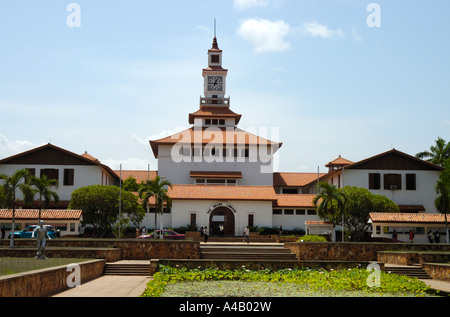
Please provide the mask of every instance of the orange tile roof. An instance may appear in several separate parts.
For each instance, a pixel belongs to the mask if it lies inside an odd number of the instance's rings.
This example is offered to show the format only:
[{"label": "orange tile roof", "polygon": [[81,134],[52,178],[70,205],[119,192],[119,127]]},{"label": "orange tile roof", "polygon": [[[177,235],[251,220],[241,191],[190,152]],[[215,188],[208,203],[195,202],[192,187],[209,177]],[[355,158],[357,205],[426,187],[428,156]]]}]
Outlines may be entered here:
[{"label": "orange tile roof", "polygon": [[334,165],[348,165],[353,164],[353,162],[341,157],[339,154],[339,157],[325,165],[327,167]]},{"label": "orange tile roof", "polygon": [[201,106],[199,110],[194,113],[190,113],[189,116],[189,123],[193,125],[195,117],[196,118],[206,118],[210,117],[219,118],[234,118],[235,120],[235,124],[237,125],[241,119],[242,115],[236,113],[229,109],[229,107],[207,106]]},{"label": "orange tile roof", "polygon": [[[82,214],[82,210],[55,210],[47,209],[41,211],[41,220],[80,220]],[[15,220],[37,220],[39,216],[39,209],[17,209],[15,212]],[[9,209],[0,209],[0,219],[12,219],[13,214],[13,210]]]},{"label": "orange tile roof", "polygon": [[114,172],[119,176],[121,175],[122,180],[125,180],[131,176],[131,177],[135,178],[138,184],[142,182],[144,182],[148,179],[153,180],[155,179],[157,175],[157,171],[149,171],[151,172],[144,170],[125,170],[119,171],[121,170],[115,170]]},{"label": "orange tile roof", "polygon": [[158,157],[158,145],[165,145],[186,144],[195,145],[220,144],[225,146],[242,145],[257,145],[278,146],[278,148],[282,146],[282,142],[274,142],[263,138],[235,127],[228,127],[196,128],[192,127],[174,135],[157,140],[150,141],[150,144],[154,153],[155,157]]},{"label": "orange tile roof", "polygon": [[305,224],[310,225],[332,225],[332,223],[327,221],[305,221]]},{"label": "orange tile roof", "polygon": [[312,194],[277,194],[276,197],[277,199],[274,203],[274,207],[289,207],[296,208],[294,207],[305,208],[315,208],[315,207],[312,201],[316,195]]},{"label": "orange tile roof", "polygon": [[378,213],[374,212],[369,214],[370,219],[374,222],[404,223],[445,223],[445,218],[443,214],[423,213]]},{"label": "orange tile roof", "polygon": [[242,178],[242,173],[240,172],[233,172],[223,171],[225,172],[216,171],[210,172],[212,171],[191,171],[190,173],[190,177],[195,178],[222,178],[233,179]]},{"label": "orange tile roof", "polygon": [[274,172],[273,175],[273,185],[276,187],[300,187],[308,185],[308,184],[317,180],[318,176],[321,177],[327,174],[323,173],[319,173],[319,175],[316,173],[296,173]]},{"label": "orange tile roof", "polygon": [[232,200],[265,201],[275,201],[277,198],[273,186],[241,186],[207,185],[175,185],[168,189],[168,195],[173,200]]}]

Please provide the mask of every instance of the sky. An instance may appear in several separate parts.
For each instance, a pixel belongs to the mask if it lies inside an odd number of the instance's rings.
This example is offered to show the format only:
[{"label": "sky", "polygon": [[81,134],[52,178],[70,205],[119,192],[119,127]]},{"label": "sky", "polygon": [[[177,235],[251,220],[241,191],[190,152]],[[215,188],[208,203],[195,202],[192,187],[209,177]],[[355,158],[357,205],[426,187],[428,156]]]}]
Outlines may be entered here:
[{"label": "sky", "polygon": [[0,2],[0,159],[49,143],[78,154],[87,152],[114,169],[145,170],[158,167],[148,142],[189,128],[188,114],[197,111],[203,90],[202,69],[207,66],[207,52],[212,43],[216,18],[218,45],[223,51],[223,67],[228,69],[226,96],[231,98],[231,110],[243,115],[238,128],[256,131],[272,140],[283,142],[274,170],[287,172],[326,172],[325,164],[340,156],[355,162],[395,148],[412,155],[428,149],[439,136],[450,141],[450,18],[450,0],[419,1],[415,0],[366,1],[362,0],[135,0],[75,0],[17,0]]}]

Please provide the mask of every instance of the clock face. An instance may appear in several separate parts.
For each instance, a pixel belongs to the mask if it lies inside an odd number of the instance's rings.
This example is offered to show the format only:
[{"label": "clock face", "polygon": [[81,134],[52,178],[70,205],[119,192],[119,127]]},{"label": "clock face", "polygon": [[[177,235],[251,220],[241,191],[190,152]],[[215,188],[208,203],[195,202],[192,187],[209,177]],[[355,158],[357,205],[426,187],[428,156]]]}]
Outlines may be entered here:
[{"label": "clock face", "polygon": [[222,89],[222,85],[223,77],[219,76],[209,76],[208,79],[208,90],[211,91],[221,91]]}]

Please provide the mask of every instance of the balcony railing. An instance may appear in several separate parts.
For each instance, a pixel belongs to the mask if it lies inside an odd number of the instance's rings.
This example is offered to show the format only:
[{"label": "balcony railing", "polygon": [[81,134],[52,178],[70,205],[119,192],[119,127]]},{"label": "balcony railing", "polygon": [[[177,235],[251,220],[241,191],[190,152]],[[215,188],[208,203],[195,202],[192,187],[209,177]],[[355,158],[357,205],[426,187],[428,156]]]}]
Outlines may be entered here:
[{"label": "balcony railing", "polygon": [[200,105],[213,105],[211,106],[217,105],[230,106],[230,98],[223,98],[205,97],[200,97]]}]

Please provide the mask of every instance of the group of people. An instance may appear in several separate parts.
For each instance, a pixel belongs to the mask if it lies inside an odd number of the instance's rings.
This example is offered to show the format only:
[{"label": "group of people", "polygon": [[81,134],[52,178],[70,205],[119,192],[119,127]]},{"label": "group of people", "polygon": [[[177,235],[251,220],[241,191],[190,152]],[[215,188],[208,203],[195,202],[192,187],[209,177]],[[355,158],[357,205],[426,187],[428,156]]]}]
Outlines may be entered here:
[{"label": "group of people", "polygon": [[[209,233],[209,232],[206,226],[205,227],[201,227],[200,230],[201,235],[204,239],[205,244],[208,241]],[[250,230],[248,226],[244,229],[244,235],[243,233],[244,238],[244,242],[250,243]],[[221,223],[221,225],[219,225],[219,237],[223,238],[224,234],[224,227]]]},{"label": "group of people", "polygon": [[[440,243],[440,235],[439,230],[435,230],[434,232],[430,229],[428,232],[428,237],[429,243]],[[413,243],[415,235],[413,231],[410,228],[409,235],[409,242],[412,243]],[[394,230],[392,234],[393,243],[398,241],[398,236],[396,230]]]},{"label": "group of people", "polygon": [[434,240],[434,243],[440,243],[440,234],[438,230],[435,230],[433,233],[432,230],[429,230],[428,233],[428,238],[430,243],[433,243]]}]

